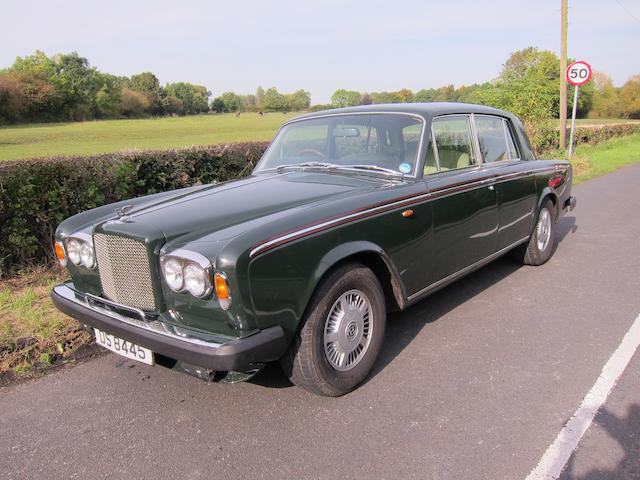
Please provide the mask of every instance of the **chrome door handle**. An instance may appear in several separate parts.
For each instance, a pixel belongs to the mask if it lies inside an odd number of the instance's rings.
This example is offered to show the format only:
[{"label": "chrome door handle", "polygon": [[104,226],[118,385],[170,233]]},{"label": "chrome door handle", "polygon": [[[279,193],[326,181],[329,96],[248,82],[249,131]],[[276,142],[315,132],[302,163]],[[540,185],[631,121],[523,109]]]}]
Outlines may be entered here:
[{"label": "chrome door handle", "polygon": [[494,185],[490,185],[489,184],[488,189],[493,191],[495,189]]}]

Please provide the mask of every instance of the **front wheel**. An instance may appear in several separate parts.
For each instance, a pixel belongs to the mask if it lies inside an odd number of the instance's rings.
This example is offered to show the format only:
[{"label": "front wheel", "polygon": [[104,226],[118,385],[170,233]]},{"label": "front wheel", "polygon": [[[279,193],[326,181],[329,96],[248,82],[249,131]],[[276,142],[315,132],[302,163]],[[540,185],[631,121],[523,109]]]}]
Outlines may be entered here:
[{"label": "front wheel", "polygon": [[556,228],[555,207],[552,201],[547,198],[542,204],[538,213],[536,224],[528,243],[516,249],[515,253],[518,260],[524,264],[537,266],[546,263],[552,255],[556,236]]},{"label": "front wheel", "polygon": [[337,268],[322,281],[311,301],[301,327],[282,363],[283,369],[293,383],[317,394],[328,396],[340,396],[352,390],[364,380],[374,364],[382,345],[386,321],[385,297],[381,285],[373,272],[362,264],[350,263]]}]

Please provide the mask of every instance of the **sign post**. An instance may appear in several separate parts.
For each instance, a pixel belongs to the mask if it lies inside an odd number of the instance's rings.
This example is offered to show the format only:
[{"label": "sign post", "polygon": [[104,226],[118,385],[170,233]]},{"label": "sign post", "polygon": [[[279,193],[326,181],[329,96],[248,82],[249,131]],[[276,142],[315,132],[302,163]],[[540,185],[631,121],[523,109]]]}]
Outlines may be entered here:
[{"label": "sign post", "polygon": [[565,73],[567,82],[574,86],[574,95],[572,111],[572,118],[569,143],[569,150],[568,155],[571,159],[573,152],[573,145],[576,115],[578,99],[579,87],[586,84],[591,80],[592,72],[590,65],[584,61],[576,61],[568,66]]}]

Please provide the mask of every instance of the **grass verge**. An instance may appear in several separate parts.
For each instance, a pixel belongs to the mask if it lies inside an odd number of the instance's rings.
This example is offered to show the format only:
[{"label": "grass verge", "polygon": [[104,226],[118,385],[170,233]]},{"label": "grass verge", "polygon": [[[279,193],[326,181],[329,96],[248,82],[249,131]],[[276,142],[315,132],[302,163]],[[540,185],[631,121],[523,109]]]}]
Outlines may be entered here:
[{"label": "grass verge", "polygon": [[57,310],[50,301],[49,294],[54,285],[63,280],[64,276],[62,269],[46,269],[42,267],[8,280],[0,281],[0,386],[22,379],[38,376],[52,367],[78,361],[83,358],[97,353],[96,349],[89,346],[92,342],[92,336],[88,332],[81,329],[76,321]]},{"label": "grass verge", "polygon": [[630,135],[630,136],[615,138],[600,143],[594,146],[588,145],[578,146],[572,159],[571,162],[575,170],[574,183],[577,184],[593,178],[601,176],[614,171],[624,166],[635,163],[640,163],[640,135]]}]

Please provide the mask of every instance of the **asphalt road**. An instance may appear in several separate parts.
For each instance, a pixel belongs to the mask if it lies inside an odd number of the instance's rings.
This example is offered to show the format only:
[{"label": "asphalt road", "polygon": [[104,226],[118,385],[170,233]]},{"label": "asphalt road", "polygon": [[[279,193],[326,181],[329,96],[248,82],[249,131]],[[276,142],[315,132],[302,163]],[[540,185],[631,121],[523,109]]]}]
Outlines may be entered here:
[{"label": "asphalt road", "polygon": [[[270,367],[250,383],[231,385],[207,384],[189,376],[108,356],[0,392],[0,478],[230,478],[525,479],[582,399],[640,311],[640,164],[574,188],[579,206],[558,225],[562,238],[553,259],[543,267],[519,267],[505,257],[404,312],[391,316],[383,353],[368,381],[352,394],[336,399],[318,397],[290,385],[276,367]],[[640,355],[638,351],[566,469],[563,479],[638,478],[640,441]]]}]

